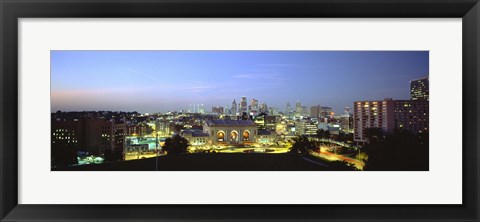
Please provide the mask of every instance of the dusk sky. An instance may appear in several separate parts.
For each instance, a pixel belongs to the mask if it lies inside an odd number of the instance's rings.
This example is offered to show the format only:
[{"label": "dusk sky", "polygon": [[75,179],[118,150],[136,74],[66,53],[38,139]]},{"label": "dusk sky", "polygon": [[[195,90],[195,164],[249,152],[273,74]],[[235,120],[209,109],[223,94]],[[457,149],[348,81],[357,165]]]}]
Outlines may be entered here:
[{"label": "dusk sky", "polygon": [[190,104],[204,104],[205,110],[210,113],[212,106],[230,106],[234,99],[239,103],[241,97],[246,95],[249,105],[252,98],[256,99],[270,107],[277,107],[284,112],[287,101],[294,107],[297,100],[308,107],[315,105],[330,106],[336,114],[342,112],[345,106],[353,107],[353,102],[359,100],[380,100],[384,98],[409,99],[409,81],[415,79],[428,76],[429,70],[429,51],[423,51],[51,51],[51,100],[52,113],[58,110],[67,111],[91,111],[106,110],[115,111],[162,112],[178,110],[188,110]]}]

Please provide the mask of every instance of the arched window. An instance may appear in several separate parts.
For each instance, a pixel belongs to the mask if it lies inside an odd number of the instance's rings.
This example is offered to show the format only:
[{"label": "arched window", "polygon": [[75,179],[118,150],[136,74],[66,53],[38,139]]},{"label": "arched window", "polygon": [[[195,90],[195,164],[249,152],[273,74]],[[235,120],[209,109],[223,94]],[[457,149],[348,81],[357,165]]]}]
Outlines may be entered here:
[{"label": "arched window", "polygon": [[231,137],[231,141],[238,141],[238,135],[237,131],[232,131],[230,135]]},{"label": "arched window", "polygon": [[246,129],[243,133],[243,140],[250,140],[250,132],[247,130]]},{"label": "arched window", "polygon": [[225,133],[223,131],[219,131],[217,134],[217,141],[222,142],[224,141],[225,137]]}]

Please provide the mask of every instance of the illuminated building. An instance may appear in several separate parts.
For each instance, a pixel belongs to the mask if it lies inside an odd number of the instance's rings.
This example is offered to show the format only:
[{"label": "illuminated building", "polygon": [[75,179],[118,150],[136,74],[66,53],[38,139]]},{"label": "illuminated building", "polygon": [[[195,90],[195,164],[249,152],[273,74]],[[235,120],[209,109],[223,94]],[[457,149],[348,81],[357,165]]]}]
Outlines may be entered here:
[{"label": "illuminated building", "polygon": [[429,101],[423,100],[394,100],[394,110],[395,118],[394,122],[395,128],[403,129],[409,131],[413,133],[418,133],[427,132],[429,128]]},{"label": "illuminated building", "polygon": [[204,106],[202,103],[199,108],[199,109],[198,113],[203,114],[205,114]]},{"label": "illuminated building", "polygon": [[232,103],[231,111],[231,115],[237,115],[237,111],[238,113],[237,109],[237,105],[235,99]]},{"label": "illuminated building", "polygon": [[295,126],[296,134],[299,135],[315,135],[317,134],[318,126],[315,122],[310,119],[303,119],[295,122]]},{"label": "illuminated building", "polygon": [[256,142],[257,130],[257,125],[251,120],[207,120],[203,126],[203,132],[208,133],[212,141],[212,144],[233,145],[250,144]]},{"label": "illuminated building", "polygon": [[[136,135],[140,136],[150,134],[152,133],[152,128],[151,128],[146,124],[141,123],[139,124],[130,125],[126,126],[126,132],[124,132],[128,135]],[[155,128],[157,128],[157,126],[159,126],[156,122],[155,124]]]},{"label": "illuminated building", "polygon": [[295,116],[298,117],[302,116],[303,111],[302,106],[300,101],[297,101],[296,103]]},{"label": "illuminated building", "polygon": [[224,112],[224,108],[222,106],[218,106],[216,107],[212,107],[212,113],[223,114]]},{"label": "illuminated building", "polygon": [[320,106],[318,105],[316,106],[314,106],[310,107],[310,117],[313,118],[319,118],[320,116]]},{"label": "illuminated building", "polygon": [[[160,134],[161,135],[170,135],[172,131],[170,121],[164,118],[160,118],[155,121],[156,126],[156,132]],[[128,135],[132,135],[131,133]]]},{"label": "illuminated building", "polygon": [[344,112],[340,117],[340,127],[342,131],[349,132],[352,127],[353,118],[352,117],[350,113],[351,108],[347,106],[347,107],[344,108]]},{"label": "illuminated building", "polygon": [[211,138],[209,134],[201,131],[202,130],[184,130],[179,134],[183,137],[188,140],[190,145],[195,146],[200,146],[209,145],[211,142]]},{"label": "illuminated building", "polygon": [[382,101],[358,101],[354,102],[354,141],[359,142],[367,142],[366,128],[380,128],[386,132],[392,132],[394,128],[394,101],[391,99],[386,99]]},{"label": "illuminated building", "polygon": [[269,113],[268,108],[266,103],[262,103],[259,110],[260,113]]},{"label": "illuminated building", "polygon": [[248,112],[247,99],[244,95],[241,99],[239,111],[239,113],[245,113],[243,112],[247,113]]},{"label": "illuminated building", "polygon": [[250,115],[255,116],[259,115],[258,114],[259,108],[258,104],[258,100],[254,99],[252,99],[251,102]]},{"label": "illuminated building", "polygon": [[287,115],[291,115],[293,111],[292,110],[291,106],[289,102],[287,102],[286,107],[286,113]]},{"label": "illuminated building", "polygon": [[410,90],[411,100],[420,100],[429,101],[429,81],[428,77],[420,79],[410,81]]},{"label": "illuminated building", "polygon": [[320,109],[320,117],[323,119],[329,119],[333,118],[333,114],[334,114],[332,109],[331,107],[321,106]]},{"label": "illuminated building", "polygon": [[272,144],[276,142],[278,138],[278,134],[274,131],[268,130],[259,130],[258,133],[257,138],[257,142],[263,144]]},{"label": "illuminated building", "polygon": [[85,151],[93,154],[102,155],[107,149],[112,150],[124,150],[124,142],[126,131],[126,127],[125,123],[121,122],[108,121],[108,120],[101,118],[90,119],[80,118],[82,119],[66,120],[52,120],[52,141],[52,150],[59,149],[73,149]]},{"label": "illuminated building", "polygon": [[416,133],[427,132],[429,128],[429,106],[428,101],[422,100],[400,100],[386,99],[382,101],[360,101],[354,102],[354,140],[358,142],[367,142],[366,133],[366,128],[381,128],[384,132],[391,133],[395,129],[403,129],[416,134]]},{"label": "illuminated building", "polygon": [[52,162],[55,158],[55,153],[61,153],[68,152],[75,153],[83,148],[84,144],[84,139],[83,132],[84,134],[83,125],[83,120],[77,120],[79,119],[71,120],[56,120],[52,119],[51,124],[51,136]]}]

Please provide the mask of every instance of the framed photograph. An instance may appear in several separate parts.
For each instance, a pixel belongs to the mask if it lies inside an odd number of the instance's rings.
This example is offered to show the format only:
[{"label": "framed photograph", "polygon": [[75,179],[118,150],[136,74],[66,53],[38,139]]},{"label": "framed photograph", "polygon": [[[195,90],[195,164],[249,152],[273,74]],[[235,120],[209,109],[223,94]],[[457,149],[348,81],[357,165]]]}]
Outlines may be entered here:
[{"label": "framed photograph", "polygon": [[38,221],[153,220],[166,221],[189,220],[359,221],[363,220],[420,221],[478,221],[479,195],[478,177],[479,169],[478,139],[479,1],[321,1],[184,1],[95,1],[83,0],[39,1],[2,1],[0,145],[1,191],[0,214],[3,221]]}]

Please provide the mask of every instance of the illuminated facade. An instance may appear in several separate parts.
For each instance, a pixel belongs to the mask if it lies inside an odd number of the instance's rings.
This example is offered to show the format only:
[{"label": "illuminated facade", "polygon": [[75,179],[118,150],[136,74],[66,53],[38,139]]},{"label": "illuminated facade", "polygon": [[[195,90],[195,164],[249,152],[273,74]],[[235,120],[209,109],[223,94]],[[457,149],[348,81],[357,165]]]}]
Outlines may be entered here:
[{"label": "illuminated facade", "polygon": [[429,81],[428,77],[426,78],[424,78],[410,81],[410,90],[411,100],[418,100],[429,101]]},{"label": "illuminated facade", "polygon": [[237,104],[235,100],[232,102],[231,111],[231,115],[236,115],[238,111],[237,110]]},{"label": "illuminated facade", "polygon": [[99,155],[104,154],[105,150],[124,150],[124,142],[127,131],[127,127],[125,123],[121,122],[116,123],[113,121],[109,121],[101,118],[91,119],[83,119],[65,120],[52,120],[52,150],[59,149],[72,149],[85,151]]},{"label": "illuminated facade", "polygon": [[239,113],[248,112],[247,99],[244,95],[241,99],[239,111]]},{"label": "illuminated facade", "polygon": [[200,146],[209,145],[211,142],[211,138],[209,134],[201,131],[193,130],[185,130],[180,133],[180,135],[183,137],[188,140],[190,145],[195,146]]},{"label": "illuminated facade", "polygon": [[394,124],[395,128],[403,129],[409,131],[413,133],[418,133],[427,132],[429,129],[429,101],[421,100],[394,100],[394,108],[395,120]]},{"label": "illuminated facade", "polygon": [[394,101],[391,99],[386,99],[382,101],[358,101],[354,102],[354,141],[359,142],[367,142],[366,133],[366,128],[380,128],[386,132],[393,132],[394,126]]},{"label": "illuminated facade", "polygon": [[203,126],[203,132],[208,134],[211,138],[212,144],[233,145],[237,145],[250,144],[256,142],[257,132],[257,125],[253,121],[249,120],[207,120]]},{"label": "illuminated facade", "polygon": [[391,133],[395,129],[403,129],[415,134],[418,133],[427,132],[429,128],[429,102],[424,100],[398,100],[386,99],[382,101],[360,101],[354,102],[354,141],[361,142],[367,142],[366,133],[366,128],[380,128],[385,132]]}]

